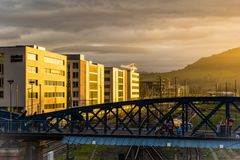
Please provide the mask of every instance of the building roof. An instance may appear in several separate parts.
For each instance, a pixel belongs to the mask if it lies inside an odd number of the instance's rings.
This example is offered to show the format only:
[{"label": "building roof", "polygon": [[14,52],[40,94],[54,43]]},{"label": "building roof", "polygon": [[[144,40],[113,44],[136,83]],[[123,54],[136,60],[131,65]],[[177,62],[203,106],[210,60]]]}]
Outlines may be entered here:
[{"label": "building roof", "polygon": [[44,47],[43,47],[36,45],[31,44],[29,45],[23,45],[9,46],[0,46],[0,48],[10,48],[23,47],[29,47],[41,50],[45,50],[44,51],[47,49]]}]

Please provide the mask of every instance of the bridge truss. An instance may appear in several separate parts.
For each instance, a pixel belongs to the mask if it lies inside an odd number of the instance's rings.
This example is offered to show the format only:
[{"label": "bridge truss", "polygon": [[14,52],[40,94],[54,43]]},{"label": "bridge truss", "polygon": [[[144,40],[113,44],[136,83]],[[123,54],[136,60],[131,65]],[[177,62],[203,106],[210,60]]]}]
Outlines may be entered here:
[{"label": "bridge truss", "polygon": [[[172,98],[150,99],[131,101],[112,103],[102,104],[90,106],[74,108],[53,112],[29,116],[18,116],[14,112],[13,120],[5,120],[10,118],[9,113],[3,112],[5,111],[0,112],[1,121],[0,122],[0,128],[2,133],[33,133],[44,134],[48,133],[70,135],[104,135],[147,136],[169,136],[164,127],[170,116],[173,117],[175,123],[175,119],[181,123],[182,128],[180,136],[188,137],[195,136],[201,136],[203,133],[212,136],[223,136],[222,132],[220,132],[218,126],[220,123],[225,125],[226,132],[224,131],[225,136],[230,136],[237,132],[240,127],[239,123],[240,119],[240,97],[178,97],[176,98]],[[229,120],[232,120],[233,124],[231,128],[229,128]],[[163,129],[164,134],[157,132],[160,128]]]}]

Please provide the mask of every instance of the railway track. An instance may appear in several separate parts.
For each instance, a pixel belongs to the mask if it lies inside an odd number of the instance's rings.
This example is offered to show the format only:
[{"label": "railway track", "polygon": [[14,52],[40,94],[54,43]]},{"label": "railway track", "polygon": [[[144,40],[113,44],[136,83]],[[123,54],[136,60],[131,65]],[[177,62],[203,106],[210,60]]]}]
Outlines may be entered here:
[{"label": "railway track", "polygon": [[127,151],[124,160],[145,160],[146,158],[150,160],[165,160],[165,157],[164,159],[162,152],[161,154],[160,150],[154,147],[141,147],[137,146],[139,147],[130,146]]},{"label": "railway track", "polygon": [[154,147],[147,147],[149,148],[145,148],[145,152],[146,151],[148,155],[151,160],[164,160],[162,153],[157,149]]},{"label": "railway track", "polygon": [[201,156],[200,151],[198,148],[187,148],[187,160],[201,160]]},{"label": "railway track", "polygon": [[47,148],[43,150],[43,158],[44,160],[47,159],[48,153],[51,151],[55,152],[54,153],[54,157],[58,157],[58,156],[62,155],[67,152],[68,149],[70,150],[71,148],[72,147],[68,148],[67,150],[67,146],[66,144],[62,144],[58,142],[50,142],[46,145],[48,146]]},{"label": "railway track", "polygon": [[130,160],[134,159],[135,160],[139,159],[139,156],[141,147],[139,145],[138,147],[130,146],[128,149],[125,157],[124,160]]}]

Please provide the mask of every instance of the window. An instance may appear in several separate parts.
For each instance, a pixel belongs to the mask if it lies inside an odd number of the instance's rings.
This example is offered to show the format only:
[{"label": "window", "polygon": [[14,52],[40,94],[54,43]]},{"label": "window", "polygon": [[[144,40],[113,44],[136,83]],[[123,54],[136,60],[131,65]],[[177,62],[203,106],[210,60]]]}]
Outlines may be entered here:
[{"label": "window", "polygon": [[22,62],[23,60],[23,56],[21,55],[12,55],[11,58],[11,62]]},{"label": "window", "polygon": [[38,98],[38,93],[36,92],[29,92],[28,94],[28,98]]},{"label": "window", "polygon": [[79,105],[78,101],[73,101],[73,106],[75,107]]},{"label": "window", "polygon": [[118,92],[118,96],[122,97],[123,96],[123,92]]},{"label": "window", "polygon": [[104,73],[106,74],[110,74],[110,70],[105,70]]},{"label": "window", "polygon": [[137,80],[132,80],[132,83],[139,83],[139,81]]},{"label": "window", "polygon": [[119,85],[118,88],[119,90],[123,90],[123,85]]},{"label": "window", "polygon": [[93,98],[98,98],[98,92],[96,91],[90,91],[90,96],[91,100]]},{"label": "window", "polygon": [[97,66],[91,65],[89,69],[90,73],[91,72],[97,73],[98,71],[98,70]]},{"label": "window", "polygon": [[133,74],[132,77],[135,78],[139,78],[139,75],[137,74]]},{"label": "window", "polygon": [[139,92],[132,92],[133,95],[139,95]]},{"label": "window", "polygon": [[120,83],[123,83],[123,78],[118,78],[118,82]]},{"label": "window", "polygon": [[79,63],[75,62],[73,64],[73,69],[78,69],[79,67]]},{"label": "window", "polygon": [[53,104],[46,104],[44,105],[44,109],[51,109],[64,108],[65,104],[63,103],[57,103]]},{"label": "window", "polygon": [[73,82],[73,88],[79,87],[79,82]]},{"label": "window", "polygon": [[98,88],[98,87],[97,83],[90,83],[90,87],[88,87],[92,90],[97,90]]},{"label": "window", "polygon": [[105,92],[104,95],[106,96],[110,96],[110,92]]},{"label": "window", "polygon": [[110,88],[110,85],[105,85],[105,88]]},{"label": "window", "polygon": [[139,89],[139,86],[132,86],[132,89]]},{"label": "window", "polygon": [[0,92],[0,98],[4,98],[4,94],[3,93],[5,92],[1,91]]},{"label": "window", "polygon": [[4,78],[0,78],[0,88],[3,88],[4,84]]},{"label": "window", "polygon": [[79,77],[79,73],[77,72],[73,72],[73,78],[78,78]]},{"label": "window", "polygon": [[64,92],[45,92],[44,95],[44,97],[48,98],[55,97],[64,97],[65,93],[64,95]]},{"label": "window", "polygon": [[61,70],[53,69],[45,68],[45,73],[47,74],[58,75],[65,76],[65,71]]},{"label": "window", "polygon": [[95,74],[90,74],[89,78],[91,82],[92,81],[97,81],[98,80],[98,76]]},{"label": "window", "polygon": [[32,53],[28,53],[28,60],[30,60],[37,61],[38,59],[38,55]]},{"label": "window", "polygon": [[29,79],[28,82],[28,83],[30,86],[33,81],[33,85],[34,83],[36,87],[38,84],[38,80],[33,79]]},{"label": "window", "polygon": [[4,53],[0,53],[0,61],[3,61],[4,59]]},{"label": "window", "polygon": [[68,75],[68,79],[70,79],[70,73],[69,71],[67,77]]},{"label": "window", "polygon": [[50,57],[46,57],[45,55],[44,60],[44,62],[47,63],[55,64],[60,65],[64,65],[64,60],[59,59]]},{"label": "window", "polygon": [[110,81],[110,78],[104,78],[105,81]]},{"label": "window", "polygon": [[38,67],[31,66],[27,66],[27,72],[30,73],[38,73]]},{"label": "window", "polygon": [[0,64],[0,75],[3,75],[4,73],[4,65],[2,64]]},{"label": "window", "polygon": [[44,82],[45,85],[50,86],[65,86],[65,85],[64,81],[52,81],[48,80],[50,81],[46,80]]},{"label": "window", "polygon": [[123,101],[123,98],[118,98],[118,100],[119,102]]},{"label": "window", "polygon": [[122,71],[118,71],[118,75],[121,77],[123,77],[123,72]]},{"label": "window", "polygon": [[79,97],[79,92],[78,91],[74,91],[73,93],[73,97]]}]

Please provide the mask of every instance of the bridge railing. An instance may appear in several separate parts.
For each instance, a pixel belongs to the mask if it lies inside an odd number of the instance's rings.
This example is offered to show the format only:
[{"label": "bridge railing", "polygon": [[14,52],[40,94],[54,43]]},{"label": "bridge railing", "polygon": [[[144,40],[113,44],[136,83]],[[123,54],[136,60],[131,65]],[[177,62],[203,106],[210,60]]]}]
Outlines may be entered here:
[{"label": "bridge railing", "polygon": [[[26,121],[26,120],[16,120],[11,121],[0,121],[0,134],[16,133],[17,134],[39,134],[44,133],[42,134],[50,133],[65,134],[69,135],[72,134],[77,135],[75,134],[84,135],[96,135],[96,133],[94,132],[89,128],[81,123],[77,122],[71,122],[71,126],[67,123],[63,121],[63,122],[58,124],[58,126],[54,126],[54,122],[52,127],[48,122],[39,120]],[[145,127],[143,128],[142,129],[142,135],[154,136],[163,137],[176,136],[174,137],[191,137],[192,128],[191,130],[190,128],[188,133],[187,131],[184,136],[183,135],[179,135],[177,134],[175,128],[174,131],[175,135],[170,135],[168,131],[164,128],[164,129],[160,131],[159,128],[155,128],[157,129],[151,134],[147,134],[148,130],[149,129]],[[199,132],[195,135],[198,137],[215,137],[217,136],[213,131],[209,130],[199,130]],[[109,132],[105,132],[103,127],[99,127],[94,129],[96,130],[98,135],[112,135],[111,132],[116,127],[110,125],[111,128],[110,128]],[[129,135],[127,129],[120,125],[118,131],[113,135]],[[138,136],[139,134],[137,126],[130,128],[130,129],[132,133],[132,136]],[[53,125],[55,128],[56,129],[53,129]]]}]

